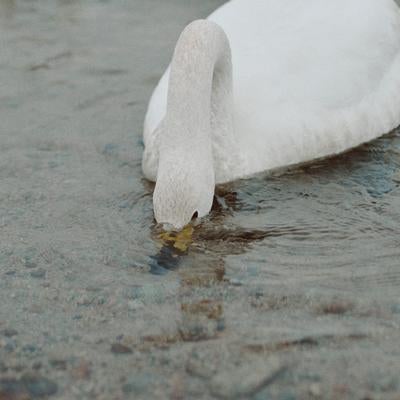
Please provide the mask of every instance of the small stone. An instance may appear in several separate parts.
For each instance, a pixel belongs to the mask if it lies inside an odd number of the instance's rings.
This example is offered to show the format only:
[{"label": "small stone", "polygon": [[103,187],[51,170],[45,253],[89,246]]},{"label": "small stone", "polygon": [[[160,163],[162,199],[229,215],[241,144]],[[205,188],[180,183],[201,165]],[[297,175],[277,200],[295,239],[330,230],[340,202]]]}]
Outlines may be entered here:
[{"label": "small stone", "polygon": [[1,360],[0,363],[0,373],[3,373],[7,371],[8,369],[8,368]]},{"label": "small stone", "polygon": [[34,370],[38,370],[42,368],[42,363],[39,361],[37,361],[32,364],[32,369]]},{"label": "small stone", "polygon": [[50,359],[49,362],[51,366],[58,370],[66,370],[67,366],[67,361],[63,359],[60,359],[56,358],[54,359]]},{"label": "small stone", "polygon": [[34,398],[41,399],[55,394],[58,390],[57,384],[46,378],[33,374],[25,374],[19,379],[12,378],[6,379],[0,379],[0,399],[25,400]]},{"label": "small stone", "polygon": [[324,314],[343,314],[347,312],[353,310],[354,306],[352,303],[344,301],[335,301],[325,304],[323,304],[320,308],[320,312]]},{"label": "small stone", "polygon": [[57,384],[50,380],[46,378],[36,375],[26,374],[22,376],[20,381],[25,387],[27,391],[32,397],[41,398],[55,394],[57,392],[58,388]]},{"label": "small stone", "polygon": [[13,352],[16,348],[16,342],[11,338],[7,338],[3,339],[0,339],[0,350],[1,348],[3,349],[7,352]]},{"label": "small stone", "polygon": [[96,300],[96,304],[99,305],[103,305],[107,303],[107,301],[106,297],[102,296],[98,297]]},{"label": "small stone", "polygon": [[18,333],[15,329],[7,328],[3,330],[0,333],[2,335],[6,337],[12,337],[17,335]]},{"label": "small stone", "polygon": [[215,369],[211,362],[207,359],[200,358],[196,353],[187,361],[185,369],[188,374],[193,376],[198,377],[205,379],[211,379],[215,374]]},{"label": "small stone", "polygon": [[17,399],[15,400],[24,399],[29,399],[28,394],[25,389],[20,383],[20,382],[15,379],[0,379],[0,399],[5,400],[11,399],[12,400]]},{"label": "small stone", "polygon": [[211,380],[210,386],[211,392],[214,396],[225,399],[230,399],[246,397],[251,397],[266,387],[277,379],[287,369],[281,365],[278,359],[274,358],[271,358],[267,360],[261,360],[248,364],[234,368],[223,369],[220,373],[217,373]]},{"label": "small stone", "polygon": [[37,266],[38,265],[34,262],[33,261],[25,260],[25,264],[24,262],[25,267],[29,269],[36,268]]},{"label": "small stone", "polygon": [[18,364],[13,367],[14,371],[18,372],[22,372],[25,368],[23,365],[19,364]]},{"label": "small stone", "polygon": [[130,354],[133,352],[131,348],[120,343],[115,343],[111,345],[111,352],[115,354]]},{"label": "small stone", "polygon": [[35,345],[31,344],[27,344],[22,347],[22,350],[27,353],[33,353],[37,351],[37,347]]},{"label": "small stone", "polygon": [[71,370],[71,374],[74,379],[81,379],[81,380],[90,378],[91,372],[90,364],[85,360],[81,360],[78,365]]},{"label": "small stone", "polygon": [[86,295],[83,295],[78,298],[77,303],[78,306],[89,306],[93,303],[94,299],[93,297],[90,297]]},{"label": "small stone", "polygon": [[309,388],[310,394],[315,397],[320,397],[321,395],[322,394],[320,385],[317,383],[312,383]]},{"label": "small stone", "polygon": [[41,279],[45,278],[46,274],[46,271],[43,269],[37,269],[39,270],[32,271],[30,275],[34,278]]},{"label": "small stone", "polygon": [[230,279],[229,280],[229,284],[233,286],[243,286],[243,282],[236,278],[232,278]]}]

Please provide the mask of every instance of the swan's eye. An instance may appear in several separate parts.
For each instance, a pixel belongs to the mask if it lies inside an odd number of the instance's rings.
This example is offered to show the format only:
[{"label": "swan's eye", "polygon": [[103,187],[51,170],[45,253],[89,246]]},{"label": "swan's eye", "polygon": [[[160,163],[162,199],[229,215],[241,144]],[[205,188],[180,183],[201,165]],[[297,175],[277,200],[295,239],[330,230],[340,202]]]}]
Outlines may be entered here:
[{"label": "swan's eye", "polygon": [[198,219],[198,213],[199,212],[195,211],[191,219],[192,221],[196,219],[197,217]]}]

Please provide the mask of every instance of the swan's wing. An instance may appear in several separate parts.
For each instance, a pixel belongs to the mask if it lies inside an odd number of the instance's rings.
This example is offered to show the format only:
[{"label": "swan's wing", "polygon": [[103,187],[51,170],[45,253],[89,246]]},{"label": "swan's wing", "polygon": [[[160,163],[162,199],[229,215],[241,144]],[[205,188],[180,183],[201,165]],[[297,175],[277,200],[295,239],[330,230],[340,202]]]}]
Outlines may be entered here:
[{"label": "swan's wing", "polygon": [[[370,140],[389,131],[400,124],[400,17],[398,8],[393,0],[269,0],[232,0],[213,13],[209,18],[220,25],[226,32],[231,44],[233,58],[236,129],[240,147],[249,160],[248,168],[243,175],[281,166],[297,163],[337,153]],[[168,80],[168,70],[156,88],[150,102],[145,124],[144,143],[151,142],[149,138],[165,115]]]},{"label": "swan's wing", "polygon": [[399,9],[393,0],[271,0],[234,0],[214,13],[210,18],[221,25],[226,32],[231,42],[233,56],[237,129],[241,147],[249,156],[249,173],[301,162],[341,152],[386,133],[400,124],[400,20]]}]

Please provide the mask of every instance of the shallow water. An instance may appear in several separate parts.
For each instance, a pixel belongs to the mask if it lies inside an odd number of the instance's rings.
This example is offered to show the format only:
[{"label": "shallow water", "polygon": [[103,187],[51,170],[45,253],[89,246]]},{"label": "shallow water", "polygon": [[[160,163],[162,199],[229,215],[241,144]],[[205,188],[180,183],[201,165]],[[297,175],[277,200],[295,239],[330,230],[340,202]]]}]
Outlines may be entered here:
[{"label": "shallow water", "polygon": [[151,197],[153,186],[143,179],[140,166],[142,153],[141,126],[150,93],[167,64],[179,31],[191,20],[208,14],[223,1],[160,1],[0,0],[0,399],[49,394],[53,398],[140,399],[235,398],[399,398],[400,352],[398,345],[400,334],[400,130],[341,156],[271,176],[265,174],[218,188],[212,214],[177,242],[161,236],[153,220]]}]

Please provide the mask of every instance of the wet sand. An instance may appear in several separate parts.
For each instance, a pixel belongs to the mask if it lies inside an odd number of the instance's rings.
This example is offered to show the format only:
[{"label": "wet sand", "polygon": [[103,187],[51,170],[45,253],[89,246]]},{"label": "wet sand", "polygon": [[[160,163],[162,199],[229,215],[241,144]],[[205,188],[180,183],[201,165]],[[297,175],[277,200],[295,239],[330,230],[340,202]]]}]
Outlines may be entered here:
[{"label": "wet sand", "polygon": [[189,21],[207,14],[223,2],[218,0],[34,1],[0,0],[0,399],[164,399],[400,399],[400,132],[395,132],[347,154],[272,177],[265,174],[218,188],[213,213],[189,234],[178,239],[162,237],[154,223],[151,204],[152,185],[144,180],[141,173],[142,123],[150,93],[167,64],[178,34]]}]

